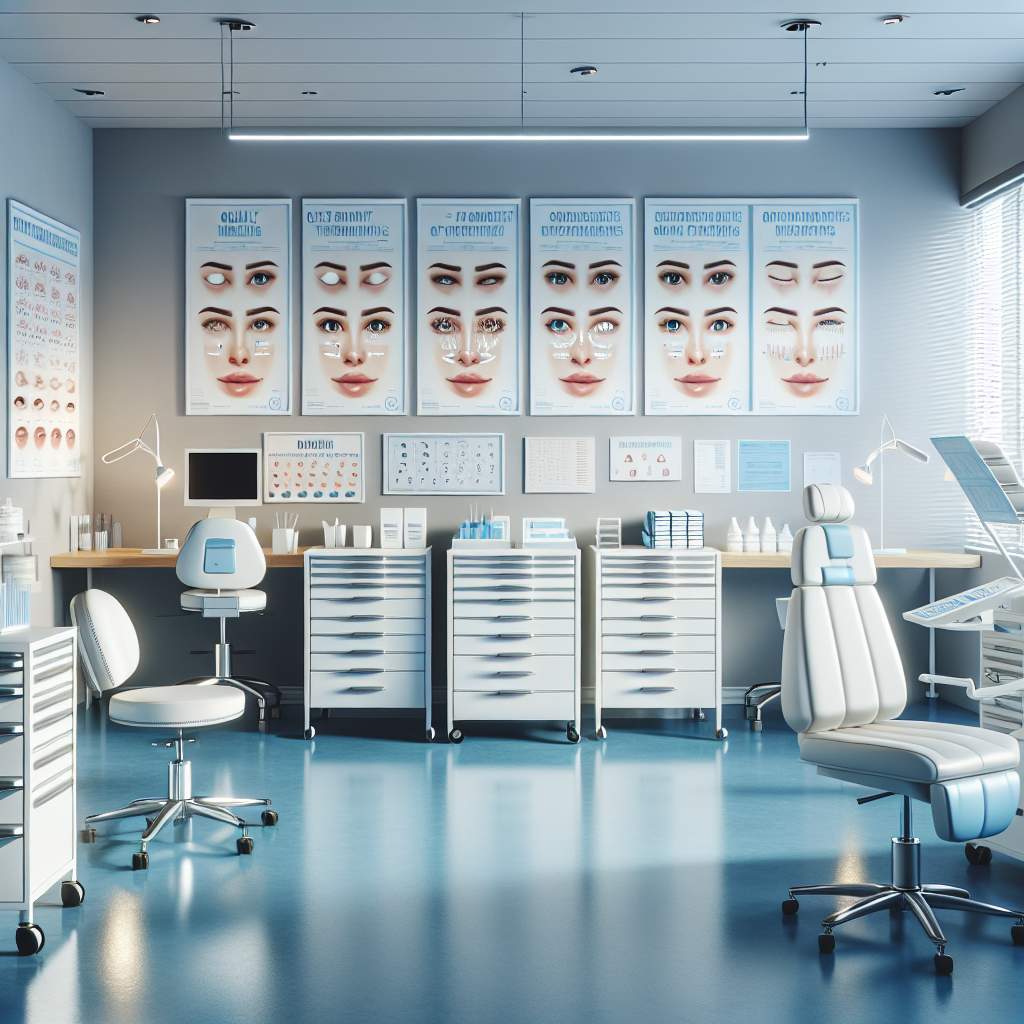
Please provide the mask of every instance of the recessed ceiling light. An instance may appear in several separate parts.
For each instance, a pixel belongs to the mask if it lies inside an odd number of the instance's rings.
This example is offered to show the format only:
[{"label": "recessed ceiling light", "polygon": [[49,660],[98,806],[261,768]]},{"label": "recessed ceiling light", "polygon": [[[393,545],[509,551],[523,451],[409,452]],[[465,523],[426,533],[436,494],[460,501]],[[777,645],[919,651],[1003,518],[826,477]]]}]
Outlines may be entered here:
[{"label": "recessed ceiling light", "polygon": [[950,96],[965,91],[965,87],[953,87],[949,88],[945,88],[934,90],[933,95],[938,96]]},{"label": "recessed ceiling light", "polygon": [[314,96],[318,95],[318,90],[306,89],[301,91],[301,95],[306,96]]},{"label": "recessed ceiling light", "polygon": [[143,14],[135,17],[136,21],[142,24],[152,26],[159,25],[161,21],[159,16],[151,14]]},{"label": "recessed ceiling light", "polygon": [[88,97],[103,96],[106,94],[103,90],[86,88],[75,88],[74,91]]},{"label": "recessed ceiling light", "polygon": [[795,90],[791,90],[789,95],[803,95],[805,90],[799,89]]},{"label": "recessed ceiling light", "polygon": [[821,23],[818,19],[804,18],[799,18],[785,21],[779,26],[788,32],[806,32],[809,28],[821,27]]},{"label": "recessed ceiling light", "polygon": [[882,24],[885,26],[894,26],[902,24],[906,20],[906,16],[898,14],[884,16],[880,19]]},{"label": "recessed ceiling light", "polygon": [[579,65],[570,69],[570,73],[582,77],[588,77],[597,75],[598,71],[597,67],[593,65]]},{"label": "recessed ceiling light", "polygon": [[237,90],[232,90],[226,89],[222,91],[222,95],[240,95],[240,92]]},{"label": "recessed ceiling light", "polygon": [[237,18],[224,18],[218,20],[218,24],[229,29],[231,31],[244,32],[253,31],[256,27],[255,23]]}]

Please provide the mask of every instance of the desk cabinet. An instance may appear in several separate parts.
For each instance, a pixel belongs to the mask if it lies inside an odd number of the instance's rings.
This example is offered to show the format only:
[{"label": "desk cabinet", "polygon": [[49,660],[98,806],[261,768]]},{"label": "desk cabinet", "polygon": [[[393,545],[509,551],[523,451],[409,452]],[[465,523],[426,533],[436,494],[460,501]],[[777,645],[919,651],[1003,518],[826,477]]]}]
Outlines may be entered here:
[{"label": "desk cabinet", "polygon": [[41,928],[33,922],[33,903],[60,880],[63,906],[77,906],[84,900],[84,889],[77,880],[76,839],[76,640],[73,628],[28,629],[0,638],[0,909],[18,911],[21,923],[16,936],[18,951],[24,955],[39,952],[45,940]]},{"label": "desk cabinet", "polygon": [[448,583],[447,722],[449,740],[460,743],[464,735],[457,723],[465,721],[566,721],[569,742],[579,742],[581,706],[580,675],[580,556],[579,549],[457,549],[447,552]]},{"label": "desk cabinet", "polygon": [[607,736],[602,719],[605,709],[651,710],[692,709],[702,718],[704,708],[714,708],[716,737],[723,739],[728,735],[722,725],[721,676],[721,554],[713,549],[651,549],[643,547],[604,549],[589,548],[587,680],[593,685],[597,737]]},{"label": "desk cabinet", "polygon": [[304,648],[304,727],[307,740],[316,736],[310,717],[313,708],[354,714],[416,709],[423,713],[426,739],[433,740],[430,657],[430,549],[315,549],[304,552],[305,643]]}]

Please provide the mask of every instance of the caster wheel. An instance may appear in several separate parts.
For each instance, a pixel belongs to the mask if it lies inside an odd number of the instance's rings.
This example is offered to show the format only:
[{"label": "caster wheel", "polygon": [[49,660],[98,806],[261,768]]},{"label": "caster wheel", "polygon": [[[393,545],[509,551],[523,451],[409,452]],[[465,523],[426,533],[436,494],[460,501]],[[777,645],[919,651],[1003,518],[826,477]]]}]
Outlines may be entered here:
[{"label": "caster wheel", "polygon": [[254,848],[254,840],[248,836],[242,836],[237,839],[236,844],[236,848],[239,855],[248,855],[252,853]]},{"label": "caster wheel", "polygon": [[834,952],[835,946],[835,937],[831,932],[823,933],[818,936],[818,946],[820,954],[830,954]]},{"label": "caster wheel", "polygon": [[966,858],[971,865],[982,866],[990,864],[992,859],[992,849],[986,846],[967,843],[964,850]]},{"label": "caster wheel", "polygon": [[1015,946],[1024,946],[1024,925],[1019,924],[1011,927],[1011,935],[1012,941]]},{"label": "caster wheel", "polygon": [[784,916],[794,916],[798,913],[799,903],[797,899],[792,897],[790,897],[782,902],[781,908]]},{"label": "caster wheel", "polygon": [[936,973],[940,975],[952,975],[954,964],[952,957],[944,953],[937,953],[934,958],[934,964]]},{"label": "caster wheel", "polygon": [[80,830],[80,841],[84,844],[91,844],[96,842],[97,835],[95,827],[86,827]]},{"label": "caster wheel", "polygon": [[16,931],[16,944],[19,956],[30,956],[39,953],[45,945],[45,935],[39,926],[32,924],[21,924]]},{"label": "caster wheel", "polygon": [[431,727],[426,730],[425,735],[425,740],[429,743],[434,741],[436,737],[436,733],[435,728]]},{"label": "caster wheel", "polygon": [[279,815],[277,811],[272,809],[265,809],[261,815],[261,820],[263,825],[269,827],[276,826],[279,819]]},{"label": "caster wheel", "polygon": [[464,738],[463,732],[457,728],[453,728],[449,734],[449,741],[455,744],[460,744]]},{"label": "caster wheel", "polygon": [[316,731],[315,727],[311,726],[304,730],[303,736],[306,740],[310,740],[314,739],[316,735]]},{"label": "caster wheel", "polygon": [[148,852],[140,852],[134,853],[132,859],[132,866],[133,870],[146,870],[149,866],[149,859]]},{"label": "caster wheel", "polygon": [[728,733],[727,729],[723,727],[715,732],[716,738],[723,741],[728,738]]},{"label": "caster wheel", "polygon": [[566,735],[569,742],[575,744],[580,742],[580,734],[574,726],[570,724],[567,728]]},{"label": "caster wheel", "polygon": [[751,721],[750,726],[752,731],[758,733],[762,732],[763,727],[763,723],[760,719],[756,719]]},{"label": "caster wheel", "polygon": [[603,740],[607,738],[607,729],[602,725],[597,729],[595,733],[595,737],[600,740]]},{"label": "caster wheel", "polygon": [[84,902],[85,896],[84,886],[79,881],[64,881],[61,885],[61,898],[62,906],[66,908],[78,907]]}]

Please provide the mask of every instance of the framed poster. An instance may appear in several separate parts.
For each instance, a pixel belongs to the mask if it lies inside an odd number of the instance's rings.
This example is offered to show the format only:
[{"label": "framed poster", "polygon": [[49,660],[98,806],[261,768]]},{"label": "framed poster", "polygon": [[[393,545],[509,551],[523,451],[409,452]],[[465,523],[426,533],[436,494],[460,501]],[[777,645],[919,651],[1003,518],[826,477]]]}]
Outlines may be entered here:
[{"label": "framed poster", "polygon": [[630,199],[531,199],[530,210],[531,287],[530,294],[530,412],[535,415],[631,415],[634,411],[635,358],[633,320],[634,201]]},{"label": "framed poster", "polygon": [[505,493],[505,458],[503,433],[385,433],[382,438],[383,457],[383,491],[384,495],[401,494],[454,494],[469,495]]},{"label": "framed poster", "polygon": [[404,199],[303,199],[302,204],[302,414],[307,415],[398,415],[406,413],[407,373],[406,271],[405,267],[407,204]]},{"label": "framed poster", "polygon": [[683,199],[646,199],[644,222],[645,254],[644,293],[645,413],[649,415],[734,414],[749,410],[750,372],[750,207],[745,202]]},{"label": "framed poster", "polygon": [[753,386],[752,411],[762,414],[856,414],[859,410],[858,277],[858,202],[854,198],[754,202],[752,206]]},{"label": "framed poster", "polygon": [[422,415],[519,415],[520,199],[429,199],[417,200],[417,412]]},{"label": "framed poster", "polygon": [[186,199],[186,415],[246,415],[289,414],[291,410],[291,199]]},{"label": "framed poster", "polygon": [[346,503],[361,503],[365,501],[363,464],[364,435],[360,433],[322,433],[268,432],[263,434],[263,460],[264,502],[269,503],[291,502],[331,504]]},{"label": "framed poster", "polygon": [[10,198],[7,205],[8,339],[8,477],[14,478],[80,477],[80,362],[79,339],[80,297],[80,232]]},{"label": "framed poster", "polygon": [[647,437],[610,437],[609,442],[609,480],[613,482],[639,482],[678,481],[682,479],[682,436],[651,436]]}]

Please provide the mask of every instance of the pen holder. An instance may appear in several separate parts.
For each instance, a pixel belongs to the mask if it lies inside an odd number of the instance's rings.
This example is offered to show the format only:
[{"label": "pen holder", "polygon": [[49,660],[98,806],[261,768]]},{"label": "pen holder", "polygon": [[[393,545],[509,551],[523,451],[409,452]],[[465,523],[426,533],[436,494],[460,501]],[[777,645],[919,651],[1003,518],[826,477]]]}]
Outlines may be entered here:
[{"label": "pen holder", "polygon": [[275,554],[291,554],[294,548],[296,531],[290,528],[275,528],[272,532],[272,552]]},{"label": "pen holder", "polygon": [[372,539],[372,528],[368,525],[355,525],[353,528],[353,548],[367,549],[371,547]]},{"label": "pen holder", "polygon": [[345,547],[346,539],[346,524],[339,524],[335,525],[323,524],[324,547],[328,549],[339,548]]}]

